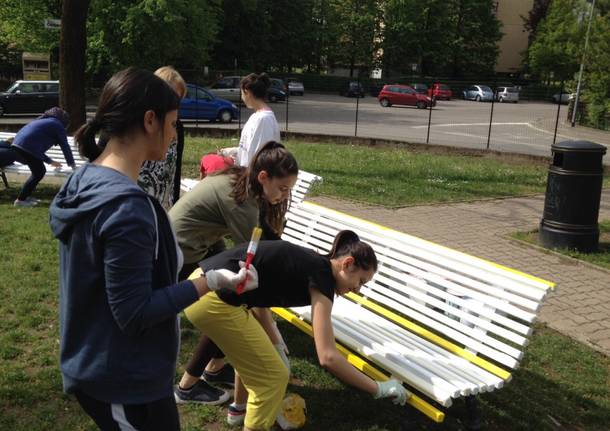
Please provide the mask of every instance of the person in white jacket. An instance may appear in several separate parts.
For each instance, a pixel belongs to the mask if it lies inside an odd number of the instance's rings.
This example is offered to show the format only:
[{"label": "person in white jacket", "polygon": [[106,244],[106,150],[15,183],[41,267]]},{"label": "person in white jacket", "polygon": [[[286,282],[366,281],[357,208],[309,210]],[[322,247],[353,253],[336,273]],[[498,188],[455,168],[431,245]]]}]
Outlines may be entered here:
[{"label": "person in white jacket", "polygon": [[270,79],[266,73],[258,74],[251,73],[242,79],[241,84],[242,99],[247,107],[255,111],[250,117],[242,129],[237,156],[237,164],[244,167],[247,167],[259,148],[269,141],[280,142],[281,138],[280,133],[279,126],[273,112],[265,102],[267,91],[271,84]]}]

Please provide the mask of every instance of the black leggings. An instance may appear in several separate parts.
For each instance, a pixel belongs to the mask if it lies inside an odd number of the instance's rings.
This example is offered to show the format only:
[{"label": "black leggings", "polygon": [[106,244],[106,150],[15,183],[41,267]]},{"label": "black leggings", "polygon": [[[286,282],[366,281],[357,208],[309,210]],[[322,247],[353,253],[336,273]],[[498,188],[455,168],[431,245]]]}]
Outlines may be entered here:
[{"label": "black leggings", "polygon": [[168,397],[145,404],[111,404],[97,400],[78,390],[75,395],[82,408],[94,421],[101,431],[180,431],[179,416],[174,397]]},{"label": "black leggings", "polygon": [[[186,372],[192,376],[201,377],[209,361],[213,358],[224,358],[224,354],[208,336],[202,334],[196,347],[193,355],[185,367]],[[196,263],[184,264],[179,276],[179,280],[187,279],[190,274],[200,266]],[[208,258],[225,250],[225,245],[224,240],[220,240],[209,248],[205,258]]]},{"label": "black leggings", "polygon": [[46,169],[43,162],[27,152],[17,147],[13,146],[11,148],[15,155],[15,161],[27,165],[31,171],[31,175],[23,186],[18,196],[18,200],[26,200],[34,191],[40,181],[42,180],[46,173]]}]

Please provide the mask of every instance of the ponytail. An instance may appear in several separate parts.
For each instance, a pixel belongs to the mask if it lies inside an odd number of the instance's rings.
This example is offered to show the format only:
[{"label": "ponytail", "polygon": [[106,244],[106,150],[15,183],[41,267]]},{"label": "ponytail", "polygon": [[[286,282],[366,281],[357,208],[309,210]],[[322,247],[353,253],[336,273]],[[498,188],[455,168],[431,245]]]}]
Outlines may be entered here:
[{"label": "ponytail", "polygon": [[97,120],[93,119],[88,121],[79,128],[75,134],[74,138],[77,143],[80,155],[91,162],[101,155],[104,145],[98,145],[95,139],[96,133],[103,127]]},{"label": "ponytail", "polygon": [[350,230],[344,230],[337,233],[330,251],[326,257],[333,259],[345,256],[352,256],[354,259],[354,265],[357,267],[367,271],[372,268],[376,272],[378,267],[378,263],[375,252],[369,244],[362,242],[357,234]]},{"label": "ponytail", "polygon": [[[166,114],[171,111],[178,109],[180,102],[178,94],[162,79],[156,76],[151,72],[134,68],[128,68],[114,74],[105,84],[101,94],[95,116],[78,130],[75,137],[81,155],[91,161],[99,157],[108,141],[113,137],[119,137],[124,136],[133,130],[144,128],[144,117],[147,111],[153,111],[158,121],[163,125]],[[99,140],[96,145],[95,137],[98,132],[102,132]]]}]

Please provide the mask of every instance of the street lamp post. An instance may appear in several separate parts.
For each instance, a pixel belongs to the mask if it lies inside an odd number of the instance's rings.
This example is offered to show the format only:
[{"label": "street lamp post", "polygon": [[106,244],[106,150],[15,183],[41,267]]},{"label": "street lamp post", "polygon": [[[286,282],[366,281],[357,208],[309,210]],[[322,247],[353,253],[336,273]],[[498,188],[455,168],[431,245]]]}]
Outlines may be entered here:
[{"label": "street lamp post", "polygon": [[595,4],[595,0],[592,0],[591,8],[590,10],[587,29],[585,39],[585,44],[582,56],[580,67],[576,93],[572,113],[571,123],[571,127],[575,126],[577,110],[580,97],[582,78],[587,50],[591,25],[594,11]]}]

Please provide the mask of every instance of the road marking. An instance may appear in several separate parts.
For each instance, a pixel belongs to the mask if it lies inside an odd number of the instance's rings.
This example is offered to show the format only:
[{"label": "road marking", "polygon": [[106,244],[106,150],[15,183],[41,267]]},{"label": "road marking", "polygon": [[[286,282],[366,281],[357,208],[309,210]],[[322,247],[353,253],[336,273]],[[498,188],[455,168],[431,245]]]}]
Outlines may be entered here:
[{"label": "road marking", "polygon": [[[466,126],[489,126],[489,121],[484,123],[457,123],[435,124],[431,124],[431,127],[443,127]],[[524,122],[503,122],[501,123],[492,123],[492,126],[511,125],[530,125],[530,123]],[[423,125],[421,126],[411,126],[411,128],[427,128],[427,125]]]}]

